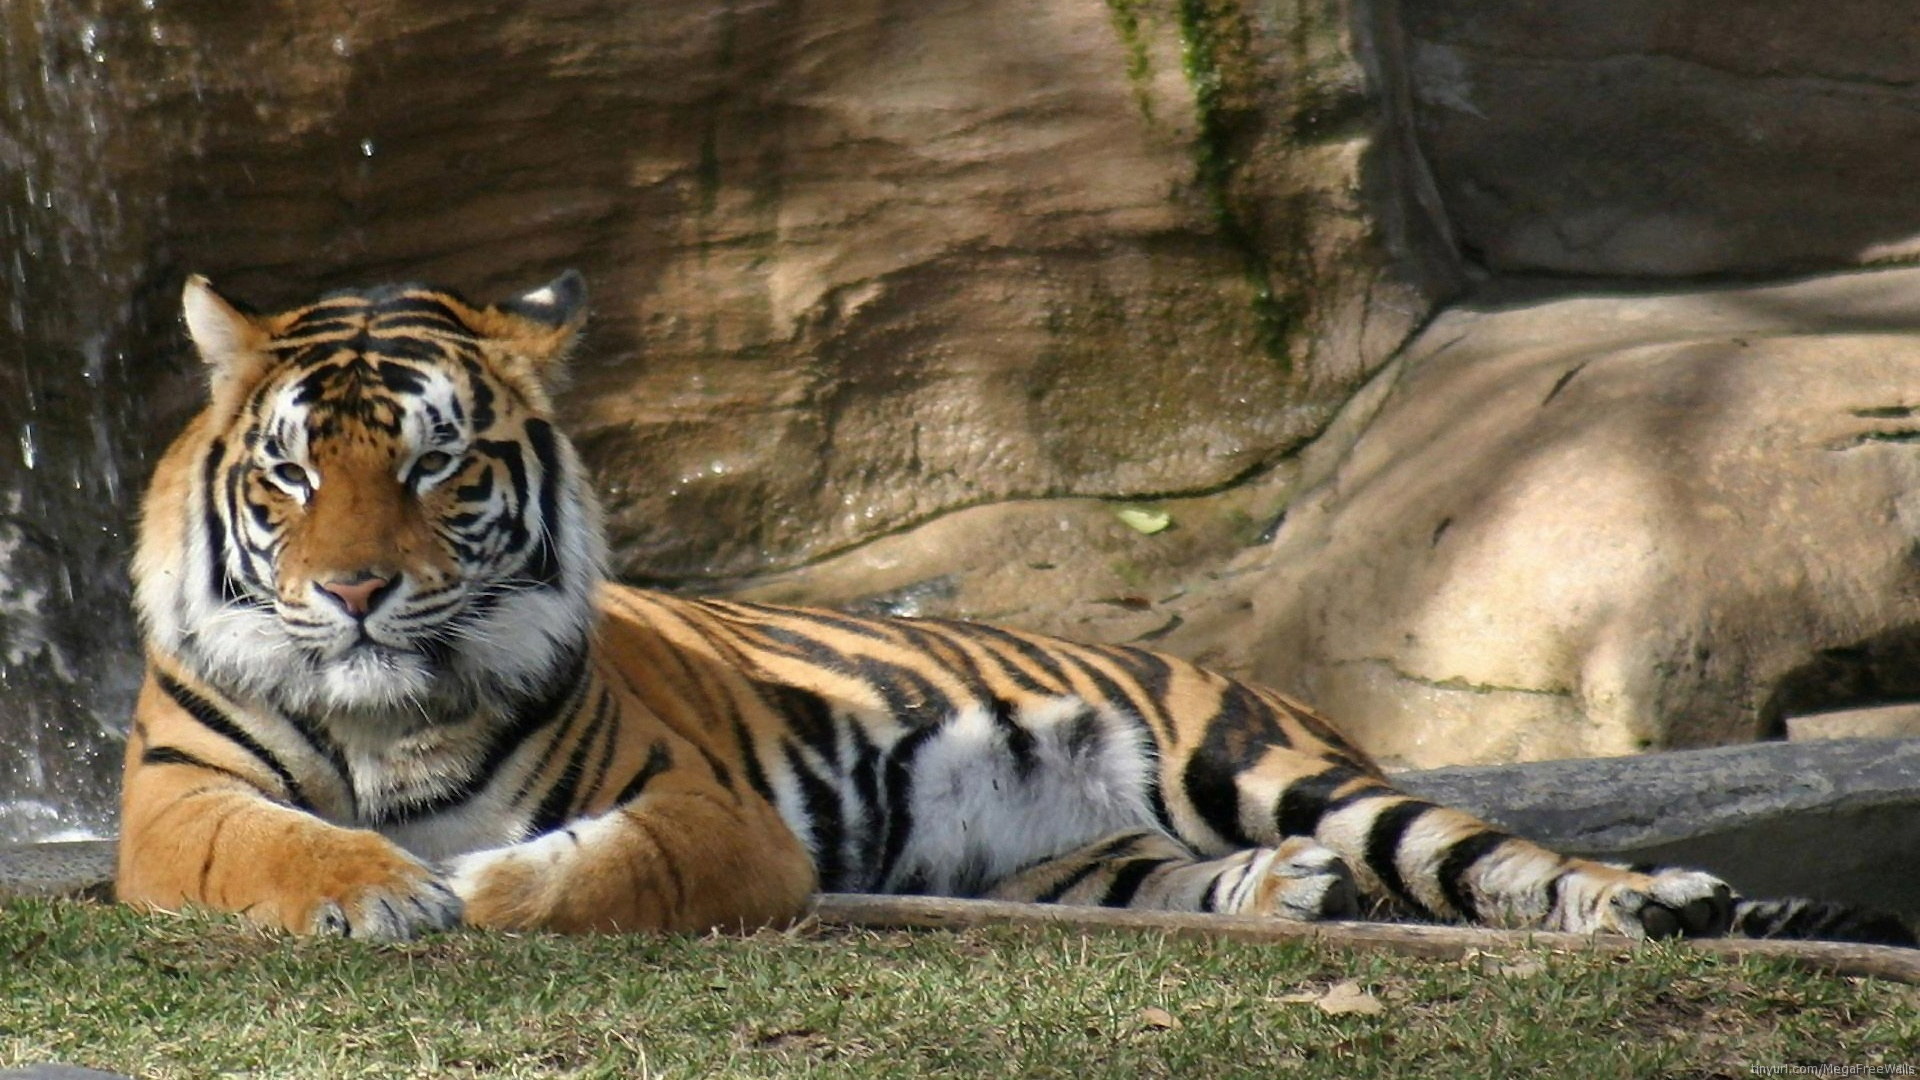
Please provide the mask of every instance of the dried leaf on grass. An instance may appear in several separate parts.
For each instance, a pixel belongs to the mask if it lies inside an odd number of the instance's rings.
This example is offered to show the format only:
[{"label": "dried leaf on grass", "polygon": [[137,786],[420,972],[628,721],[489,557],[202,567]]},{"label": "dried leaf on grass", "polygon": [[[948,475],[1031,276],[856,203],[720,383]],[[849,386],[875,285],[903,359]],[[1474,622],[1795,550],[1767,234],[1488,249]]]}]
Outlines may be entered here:
[{"label": "dried leaf on grass", "polygon": [[1183,1026],[1182,1022],[1167,1010],[1155,1006],[1141,1009],[1136,1018],[1143,1028],[1163,1030],[1177,1030]]},{"label": "dried leaf on grass", "polygon": [[1334,985],[1324,992],[1302,991],[1279,996],[1271,1000],[1284,1004],[1312,1004],[1330,1015],[1378,1015],[1385,1011],[1385,1003],[1365,990],[1356,981],[1344,981]]}]

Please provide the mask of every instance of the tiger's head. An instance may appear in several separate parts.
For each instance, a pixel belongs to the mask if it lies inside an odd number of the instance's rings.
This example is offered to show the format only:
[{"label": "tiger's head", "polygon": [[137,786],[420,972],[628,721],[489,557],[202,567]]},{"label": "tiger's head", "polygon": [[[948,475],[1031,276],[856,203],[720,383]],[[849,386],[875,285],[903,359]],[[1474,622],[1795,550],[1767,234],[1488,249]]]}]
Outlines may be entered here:
[{"label": "tiger's head", "polygon": [[551,422],[551,393],[585,314],[585,285],[572,273],[496,306],[475,306],[448,292],[409,285],[332,293],[306,307],[271,315],[251,314],[220,296],[203,277],[189,279],[183,297],[185,325],[210,375],[210,402],[163,458],[146,500],[134,568],[137,601],[151,644],[227,692],[260,697],[290,711],[358,714],[419,722],[539,690],[581,653],[591,624],[592,596],[604,559],[597,508],[582,483],[579,459]]}]

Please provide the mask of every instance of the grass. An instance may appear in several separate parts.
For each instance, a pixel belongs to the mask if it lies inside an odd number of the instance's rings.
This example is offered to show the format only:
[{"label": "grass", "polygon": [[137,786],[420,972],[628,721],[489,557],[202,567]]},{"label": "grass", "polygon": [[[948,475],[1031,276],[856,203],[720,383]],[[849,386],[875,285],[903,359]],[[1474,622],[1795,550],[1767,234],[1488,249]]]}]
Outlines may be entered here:
[{"label": "grass", "polygon": [[1045,1077],[1426,1076],[1749,1077],[1749,1065],[1920,1066],[1920,987],[1799,973],[1775,962],[1718,960],[1679,948],[1650,946],[1624,959],[1536,952],[1447,963],[1324,949],[998,927],[960,933],[799,930],[740,938],[567,938],[458,932],[403,946],[288,939],[215,916],[156,916],[66,900],[0,903],[0,1068],[49,1059],[143,1076],[374,1077],[886,1076]]}]

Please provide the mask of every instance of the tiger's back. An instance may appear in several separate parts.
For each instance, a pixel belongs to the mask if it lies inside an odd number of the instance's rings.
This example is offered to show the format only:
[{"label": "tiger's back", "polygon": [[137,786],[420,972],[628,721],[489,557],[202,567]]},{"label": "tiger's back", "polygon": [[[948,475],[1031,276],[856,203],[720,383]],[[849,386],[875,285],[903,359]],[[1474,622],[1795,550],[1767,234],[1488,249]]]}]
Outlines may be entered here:
[{"label": "tiger's back", "polygon": [[[398,938],[453,923],[580,930],[761,925],[797,915],[813,889],[907,892],[1322,918],[1385,906],[1423,917],[1641,935],[1769,929],[1758,907],[1737,908],[1725,884],[1702,872],[1641,873],[1566,857],[1397,791],[1325,721],[1291,699],[1143,649],[1071,643],[975,623],[890,619],[675,596],[602,583],[598,515],[576,454],[551,420],[550,389],[584,312],[584,291],[571,275],[500,305],[479,308],[448,292],[408,286],[342,293],[277,316],[247,315],[195,280],[185,294],[189,328],[211,374],[210,405],[166,455],[149,493],[135,570],[151,668],[128,747],[119,884],[123,899],[163,907],[202,902],[290,928]],[[1855,931],[1835,912],[1817,931]]]}]

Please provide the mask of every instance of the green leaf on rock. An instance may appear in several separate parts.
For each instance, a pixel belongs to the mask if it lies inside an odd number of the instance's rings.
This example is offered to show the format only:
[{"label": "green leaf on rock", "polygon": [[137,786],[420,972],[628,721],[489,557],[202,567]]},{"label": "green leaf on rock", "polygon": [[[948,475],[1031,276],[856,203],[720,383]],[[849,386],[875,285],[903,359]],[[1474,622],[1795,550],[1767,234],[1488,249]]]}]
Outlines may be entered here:
[{"label": "green leaf on rock", "polygon": [[1121,522],[1130,528],[1144,535],[1152,535],[1167,529],[1172,523],[1171,515],[1163,509],[1139,506],[1125,506],[1116,510],[1115,514]]}]

